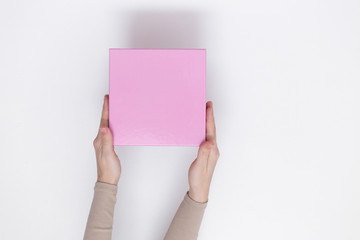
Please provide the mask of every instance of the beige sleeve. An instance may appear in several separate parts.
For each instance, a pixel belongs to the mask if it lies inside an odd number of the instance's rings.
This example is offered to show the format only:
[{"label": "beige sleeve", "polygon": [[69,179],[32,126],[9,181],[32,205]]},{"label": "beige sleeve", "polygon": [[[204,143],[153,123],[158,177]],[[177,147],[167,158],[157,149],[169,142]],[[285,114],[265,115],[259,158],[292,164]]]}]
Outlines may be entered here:
[{"label": "beige sleeve", "polygon": [[84,236],[84,240],[111,240],[113,220],[114,206],[115,208],[117,190],[117,186],[115,185],[100,182],[96,182],[94,189],[94,195],[88,219]]},{"label": "beige sleeve", "polygon": [[[117,186],[115,185],[99,182],[95,182],[94,195],[88,219],[84,236],[84,240],[111,240],[113,220],[114,209],[116,201]],[[193,240],[197,239],[198,233],[202,219],[207,203],[200,203],[193,200],[186,193],[183,200],[178,209],[172,221],[164,239],[165,240]]]},{"label": "beige sleeve", "polygon": [[175,215],[165,236],[164,240],[196,240],[198,236],[198,233],[207,203],[207,202],[203,203],[197,202],[193,200],[189,197],[188,192],[187,192]]}]

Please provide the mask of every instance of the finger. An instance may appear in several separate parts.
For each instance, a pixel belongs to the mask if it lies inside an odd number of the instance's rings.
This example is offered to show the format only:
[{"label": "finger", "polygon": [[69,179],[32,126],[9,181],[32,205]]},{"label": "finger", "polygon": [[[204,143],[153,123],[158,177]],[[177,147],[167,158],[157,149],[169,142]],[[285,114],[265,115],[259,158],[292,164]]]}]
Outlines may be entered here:
[{"label": "finger", "polygon": [[109,96],[107,93],[104,97],[103,109],[102,110],[102,115],[100,123],[100,128],[103,127],[108,127],[109,125]]},{"label": "finger", "polygon": [[219,150],[216,145],[212,149],[212,150],[209,155],[209,165],[210,165],[212,169],[214,169],[216,165],[220,155]]},{"label": "finger", "polygon": [[100,130],[101,142],[104,150],[113,150],[113,139],[111,131],[109,127],[101,127]]},{"label": "finger", "polygon": [[197,160],[198,161],[200,165],[204,166],[208,164],[208,160],[211,150],[214,145],[214,143],[209,141],[204,141],[200,146],[198,151]]},{"label": "finger", "polygon": [[214,116],[213,111],[213,103],[210,101],[209,100],[206,104],[206,139],[207,141],[216,142],[216,132]]}]

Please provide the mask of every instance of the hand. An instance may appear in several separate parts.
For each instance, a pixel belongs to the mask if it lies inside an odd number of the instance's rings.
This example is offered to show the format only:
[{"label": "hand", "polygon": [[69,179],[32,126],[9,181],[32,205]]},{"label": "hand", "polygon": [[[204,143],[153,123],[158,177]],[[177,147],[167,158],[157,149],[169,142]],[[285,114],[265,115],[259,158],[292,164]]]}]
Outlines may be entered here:
[{"label": "hand", "polygon": [[95,150],[97,162],[97,167],[98,181],[115,185],[117,185],[120,177],[121,172],[121,168],[119,159],[114,150],[112,133],[109,128],[109,95],[105,95],[103,105],[102,116],[98,133],[96,137],[93,142]]},{"label": "hand", "polygon": [[198,156],[190,166],[188,178],[190,187],[189,192],[189,197],[194,200],[198,202],[207,202],[208,198],[209,190],[212,177],[217,161],[220,156],[216,141],[216,135],[215,122],[213,112],[213,105],[211,101],[206,103],[206,141],[201,144],[198,151]]}]

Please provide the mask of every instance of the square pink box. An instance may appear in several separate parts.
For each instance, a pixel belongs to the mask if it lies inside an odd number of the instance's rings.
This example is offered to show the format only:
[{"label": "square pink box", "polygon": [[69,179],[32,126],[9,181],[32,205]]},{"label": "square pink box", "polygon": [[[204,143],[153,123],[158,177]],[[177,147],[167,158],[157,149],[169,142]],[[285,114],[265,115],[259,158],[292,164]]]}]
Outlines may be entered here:
[{"label": "square pink box", "polygon": [[187,146],[198,146],[205,140],[206,128],[206,49],[109,49],[109,123],[113,136],[113,145]]}]

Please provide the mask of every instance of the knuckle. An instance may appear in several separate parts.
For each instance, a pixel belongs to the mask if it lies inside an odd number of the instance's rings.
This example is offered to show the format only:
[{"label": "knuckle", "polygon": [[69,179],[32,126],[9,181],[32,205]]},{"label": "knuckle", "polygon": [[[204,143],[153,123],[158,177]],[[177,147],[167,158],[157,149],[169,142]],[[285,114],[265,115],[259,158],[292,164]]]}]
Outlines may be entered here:
[{"label": "knuckle", "polygon": [[218,148],[216,148],[215,154],[216,158],[219,158],[220,156],[220,152]]},{"label": "knuckle", "polygon": [[93,141],[93,145],[95,148],[98,147],[99,142],[98,139],[99,138],[95,138]]}]

